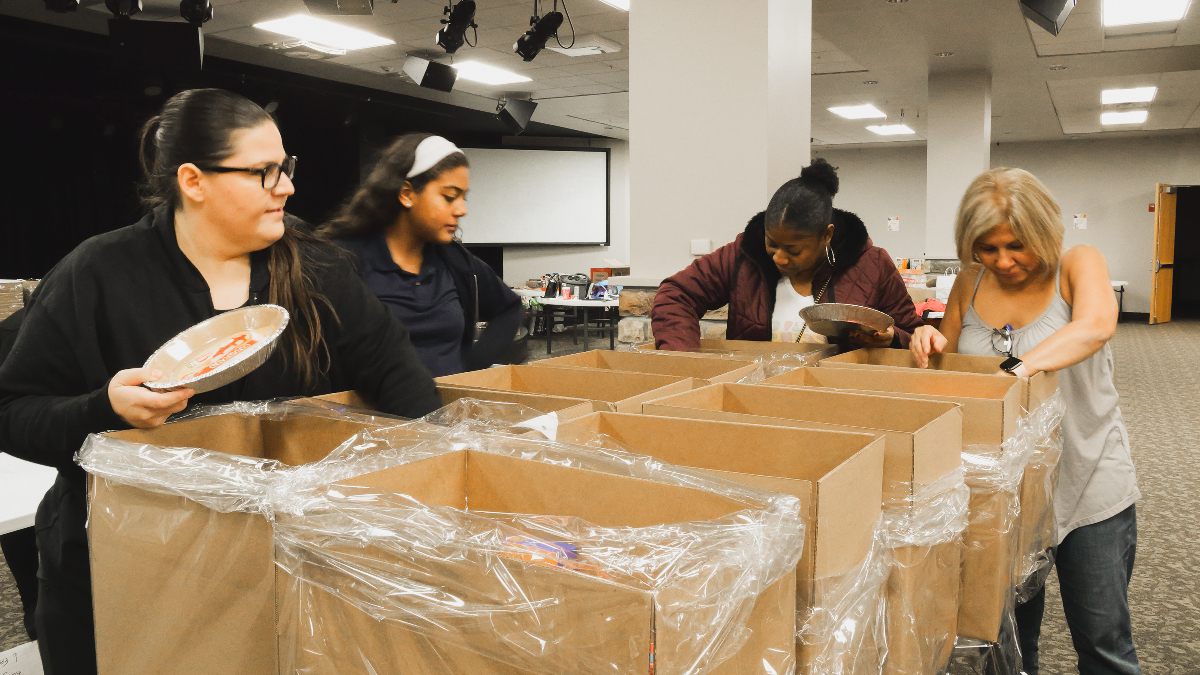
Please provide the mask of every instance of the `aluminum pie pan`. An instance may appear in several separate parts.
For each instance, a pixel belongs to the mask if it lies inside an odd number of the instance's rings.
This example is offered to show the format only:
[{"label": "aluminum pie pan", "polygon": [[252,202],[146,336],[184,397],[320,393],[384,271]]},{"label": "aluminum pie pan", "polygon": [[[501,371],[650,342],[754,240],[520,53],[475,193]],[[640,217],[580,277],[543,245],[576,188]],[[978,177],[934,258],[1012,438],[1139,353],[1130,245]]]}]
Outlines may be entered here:
[{"label": "aluminum pie pan", "polygon": [[274,351],[290,317],[287,311],[280,306],[267,304],[230,310],[188,328],[168,341],[148,358],[143,367],[158,369],[164,374],[158,381],[144,383],[145,387],[158,392],[166,392],[188,387],[199,393],[219,388],[240,379],[265,363]]},{"label": "aluminum pie pan", "polygon": [[819,303],[800,310],[799,314],[808,328],[814,332],[827,337],[847,338],[852,332],[866,332],[870,333],[886,331],[895,324],[890,315],[871,308],[851,304]]}]

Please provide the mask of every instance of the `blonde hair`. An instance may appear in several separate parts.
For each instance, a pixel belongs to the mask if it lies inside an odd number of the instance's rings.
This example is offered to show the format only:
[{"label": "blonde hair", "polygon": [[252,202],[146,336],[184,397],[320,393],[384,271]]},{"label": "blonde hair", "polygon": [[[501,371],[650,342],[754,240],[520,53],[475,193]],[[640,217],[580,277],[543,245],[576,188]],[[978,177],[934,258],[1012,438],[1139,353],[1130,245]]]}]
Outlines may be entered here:
[{"label": "blonde hair", "polygon": [[1064,231],[1059,207],[1043,183],[1026,170],[1012,168],[997,168],[979,175],[968,187],[959,206],[955,230],[958,257],[965,267],[974,262],[973,250],[977,241],[999,225],[1008,224],[1019,241],[1040,259],[1044,269],[1055,270],[1061,256]]}]

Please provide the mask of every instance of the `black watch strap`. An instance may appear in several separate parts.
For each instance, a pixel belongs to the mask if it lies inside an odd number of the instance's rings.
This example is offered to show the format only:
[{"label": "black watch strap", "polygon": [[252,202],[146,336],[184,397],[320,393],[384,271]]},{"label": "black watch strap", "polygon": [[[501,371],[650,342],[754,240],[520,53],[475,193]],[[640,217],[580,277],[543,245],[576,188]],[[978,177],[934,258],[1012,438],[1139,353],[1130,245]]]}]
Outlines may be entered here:
[{"label": "black watch strap", "polygon": [[1000,370],[1011,373],[1023,364],[1021,359],[1014,357],[1010,357],[1000,364]]}]

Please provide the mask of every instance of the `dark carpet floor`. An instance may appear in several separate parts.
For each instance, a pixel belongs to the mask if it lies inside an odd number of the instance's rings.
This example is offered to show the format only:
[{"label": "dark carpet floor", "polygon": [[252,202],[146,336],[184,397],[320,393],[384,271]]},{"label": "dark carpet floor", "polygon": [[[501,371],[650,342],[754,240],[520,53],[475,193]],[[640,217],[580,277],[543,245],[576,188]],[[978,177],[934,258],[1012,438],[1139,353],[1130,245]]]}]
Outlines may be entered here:
[{"label": "dark carpet floor", "polygon": [[[1183,321],[1160,325],[1121,324],[1112,343],[1116,365],[1116,383],[1121,396],[1143,498],[1138,505],[1139,544],[1137,564],[1130,590],[1135,642],[1146,675],[1192,675],[1200,671],[1200,517],[1200,344],[1200,321]],[[1046,618],[1042,634],[1042,675],[1066,675],[1076,673],[1075,656],[1061,608],[1056,580],[1052,573],[1048,589]],[[20,602],[6,566],[0,566],[0,652],[26,642],[20,616]],[[555,338],[554,356],[582,351],[568,335]],[[530,341],[530,359],[545,358],[545,340]]]}]

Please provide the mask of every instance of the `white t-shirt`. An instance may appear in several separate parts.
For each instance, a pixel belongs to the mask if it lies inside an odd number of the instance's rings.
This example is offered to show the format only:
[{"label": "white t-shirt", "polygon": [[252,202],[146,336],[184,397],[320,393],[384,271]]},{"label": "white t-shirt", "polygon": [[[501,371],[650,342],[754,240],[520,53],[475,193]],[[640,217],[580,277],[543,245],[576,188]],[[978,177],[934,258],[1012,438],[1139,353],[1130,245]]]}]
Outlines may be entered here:
[{"label": "white t-shirt", "polygon": [[[799,315],[800,310],[813,305],[814,301],[813,297],[799,294],[792,285],[789,277],[782,277],[776,289],[776,302],[772,316],[772,342],[795,342],[797,337],[804,328],[805,322]],[[827,342],[825,337],[810,331],[805,331],[801,341],[807,343],[818,343],[823,344]]]}]

